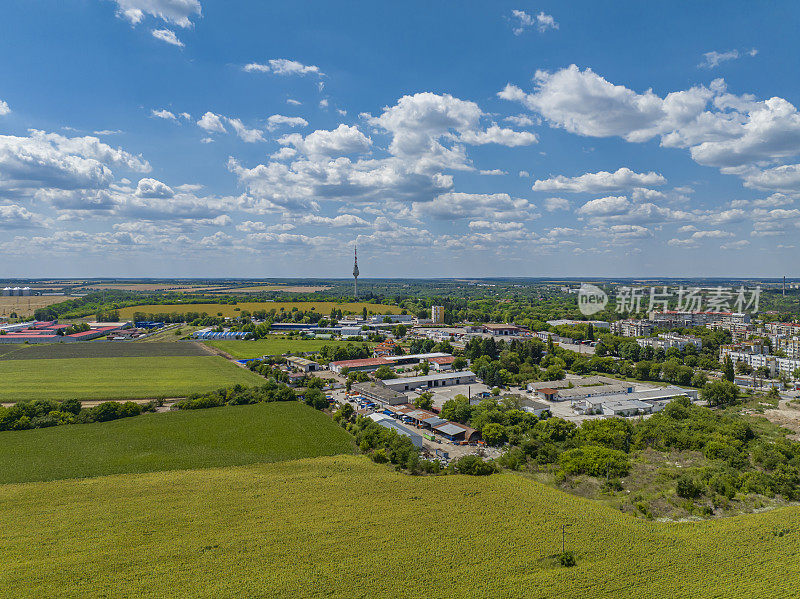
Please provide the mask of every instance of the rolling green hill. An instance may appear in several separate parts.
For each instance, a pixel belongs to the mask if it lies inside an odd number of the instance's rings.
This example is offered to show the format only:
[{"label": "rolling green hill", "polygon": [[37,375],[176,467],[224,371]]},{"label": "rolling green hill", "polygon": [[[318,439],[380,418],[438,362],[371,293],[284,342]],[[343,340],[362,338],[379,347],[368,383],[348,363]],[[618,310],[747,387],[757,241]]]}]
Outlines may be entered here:
[{"label": "rolling green hill", "polygon": [[[0,577],[4,596],[66,597],[249,597],[280,598],[333,597],[446,599],[464,596],[486,598],[715,598],[796,597],[800,572],[800,510],[795,507],[713,521],[668,524],[637,519],[591,501],[571,496],[511,473],[478,478],[461,476],[411,477],[372,463],[362,456],[339,456],[250,466],[0,486]],[[561,524],[567,524],[566,547],[577,552],[577,567],[561,568],[553,557],[561,550]]]},{"label": "rolling green hill", "polygon": [[352,437],[325,415],[299,402],[279,402],[188,411],[149,414],[103,423],[67,425],[51,428],[0,432],[0,455],[14,457],[5,460],[0,472],[0,483],[39,481],[128,473],[211,467],[295,459],[353,451]]}]

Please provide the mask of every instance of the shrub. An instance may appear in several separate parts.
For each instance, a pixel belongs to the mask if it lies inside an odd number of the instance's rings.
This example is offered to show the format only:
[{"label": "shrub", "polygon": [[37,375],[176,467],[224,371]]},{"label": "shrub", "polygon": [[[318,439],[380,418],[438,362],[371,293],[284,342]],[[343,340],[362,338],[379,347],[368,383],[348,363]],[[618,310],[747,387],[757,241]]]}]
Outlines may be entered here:
[{"label": "shrub", "polygon": [[566,567],[571,567],[576,566],[576,559],[574,553],[571,551],[565,551],[559,554],[558,559],[561,566]]},{"label": "shrub", "polygon": [[389,459],[385,449],[382,448],[375,451],[371,454],[371,459],[376,463],[382,464],[383,463],[388,463]]},{"label": "shrub", "polygon": [[316,388],[311,388],[306,391],[304,398],[306,404],[318,410],[322,410],[328,407],[329,403],[324,393]]},{"label": "shrub", "polygon": [[565,451],[559,457],[559,464],[562,470],[569,474],[586,474],[597,477],[603,476],[620,477],[628,474],[630,467],[628,456],[624,452],[599,446],[585,446]]},{"label": "shrub", "polygon": [[481,434],[484,440],[488,445],[495,446],[501,446],[507,439],[506,429],[503,425],[496,423],[490,423],[483,427]]},{"label": "shrub", "polygon": [[717,381],[708,383],[701,389],[701,398],[708,402],[708,406],[725,406],[734,404],[738,397],[739,391],[737,386],[733,383],[729,381]]},{"label": "shrub", "polygon": [[62,402],[60,408],[61,411],[65,412],[69,412],[75,415],[79,414],[82,406],[81,402],[77,399],[70,399]]},{"label": "shrub", "polygon": [[485,461],[478,456],[468,455],[459,459],[452,464],[453,471],[457,473],[462,474],[477,476],[489,475],[497,471],[493,463]]},{"label": "shrub", "polygon": [[681,475],[676,482],[676,492],[678,496],[687,499],[693,499],[699,497],[702,490],[699,484],[689,475]]}]

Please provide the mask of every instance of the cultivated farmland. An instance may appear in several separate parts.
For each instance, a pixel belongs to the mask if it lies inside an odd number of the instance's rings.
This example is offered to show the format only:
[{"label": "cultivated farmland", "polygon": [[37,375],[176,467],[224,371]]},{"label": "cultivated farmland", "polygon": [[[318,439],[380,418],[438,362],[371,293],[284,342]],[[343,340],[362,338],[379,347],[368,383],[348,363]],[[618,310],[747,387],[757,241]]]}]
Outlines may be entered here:
[{"label": "cultivated farmland", "polygon": [[361,313],[364,307],[374,314],[397,314],[402,310],[396,306],[391,306],[359,302],[342,303],[321,301],[319,302],[240,302],[236,304],[198,303],[184,303],[164,305],[154,304],[126,307],[119,310],[121,319],[132,319],[135,312],[141,312],[147,314],[180,314],[189,312],[206,313],[211,316],[215,316],[220,312],[222,316],[231,317],[238,316],[243,311],[267,310],[291,311],[294,306],[299,310],[315,311],[325,316],[329,315],[332,309],[342,310],[344,312]]},{"label": "cultivated farmland", "polygon": [[218,356],[179,357],[74,358],[46,360],[0,360],[0,402],[13,402],[21,400],[46,399],[63,400],[73,398],[85,400],[182,397],[193,392],[203,392],[235,384],[256,385],[264,383],[262,378]]},{"label": "cultivated farmland", "polygon": [[0,345],[0,360],[62,359],[73,358],[116,358],[139,357],[176,356],[207,356],[211,353],[200,342],[154,342],[150,343],[134,342],[92,342],[74,343],[18,344]]},{"label": "cultivated farmland", "polygon": [[63,302],[74,298],[67,296],[10,296],[6,297],[0,297],[0,316],[8,316],[12,313],[17,313],[20,317],[33,315],[36,309],[43,308],[53,304]]},{"label": "cultivated farmland", "polygon": [[204,342],[209,345],[219,349],[238,359],[246,359],[259,357],[263,355],[279,355],[292,352],[306,352],[319,351],[324,345],[339,346],[345,346],[349,343],[353,344],[354,342],[331,340],[306,340],[277,337],[270,337],[257,340],[216,340]]},{"label": "cultivated farmland", "polygon": [[[487,598],[613,598],[714,597],[730,599],[761,597],[796,597],[800,570],[800,510],[794,507],[722,520],[671,524],[636,519],[594,502],[567,495],[512,473],[479,478],[461,476],[411,477],[371,463],[362,456],[340,456],[221,469],[164,472],[0,487],[0,521],[5,522],[0,542],[0,576],[10,597],[16,588],[38,597],[128,596],[133,597],[399,597],[440,599],[463,596]],[[561,525],[566,524],[566,548],[576,551],[577,567],[561,568],[553,557],[561,550]]]},{"label": "cultivated farmland", "polygon": [[266,284],[262,285],[237,287],[230,287],[219,290],[229,292],[244,292],[249,293],[253,292],[274,291],[283,291],[289,293],[312,293],[325,290],[330,289],[330,286],[289,285],[271,285]]},{"label": "cultivated farmland", "polygon": [[285,460],[353,452],[352,437],[324,414],[298,402],[273,403],[151,414],[102,423],[67,425],[51,428],[0,433],[0,454],[15,457],[6,461],[0,471],[0,483],[40,481],[97,476],[112,474],[213,467]]}]

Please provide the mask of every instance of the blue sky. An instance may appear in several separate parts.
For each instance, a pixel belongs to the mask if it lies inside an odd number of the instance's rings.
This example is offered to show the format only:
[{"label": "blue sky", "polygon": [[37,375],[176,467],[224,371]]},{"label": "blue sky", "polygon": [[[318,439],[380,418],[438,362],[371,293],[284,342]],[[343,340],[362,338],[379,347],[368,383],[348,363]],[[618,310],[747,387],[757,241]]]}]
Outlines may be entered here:
[{"label": "blue sky", "polygon": [[218,2],[207,0],[137,0],[11,1],[4,2],[0,24],[0,246],[5,276],[248,276],[348,276],[357,242],[362,276],[798,276],[797,243],[800,232],[800,125],[796,30],[800,7],[791,1],[755,7],[752,3],[446,2],[363,3],[305,2]]}]

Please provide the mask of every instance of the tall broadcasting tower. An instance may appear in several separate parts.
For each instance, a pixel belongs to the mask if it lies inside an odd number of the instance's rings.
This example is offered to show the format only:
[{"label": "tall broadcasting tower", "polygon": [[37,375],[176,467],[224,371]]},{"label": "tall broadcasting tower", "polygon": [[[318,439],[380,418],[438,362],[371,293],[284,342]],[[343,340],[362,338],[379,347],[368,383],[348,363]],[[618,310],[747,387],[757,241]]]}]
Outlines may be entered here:
[{"label": "tall broadcasting tower", "polygon": [[359,271],[357,257],[357,245],[355,249],[353,274],[354,278],[354,296],[356,300],[358,296],[357,287],[357,280],[359,275]]}]

